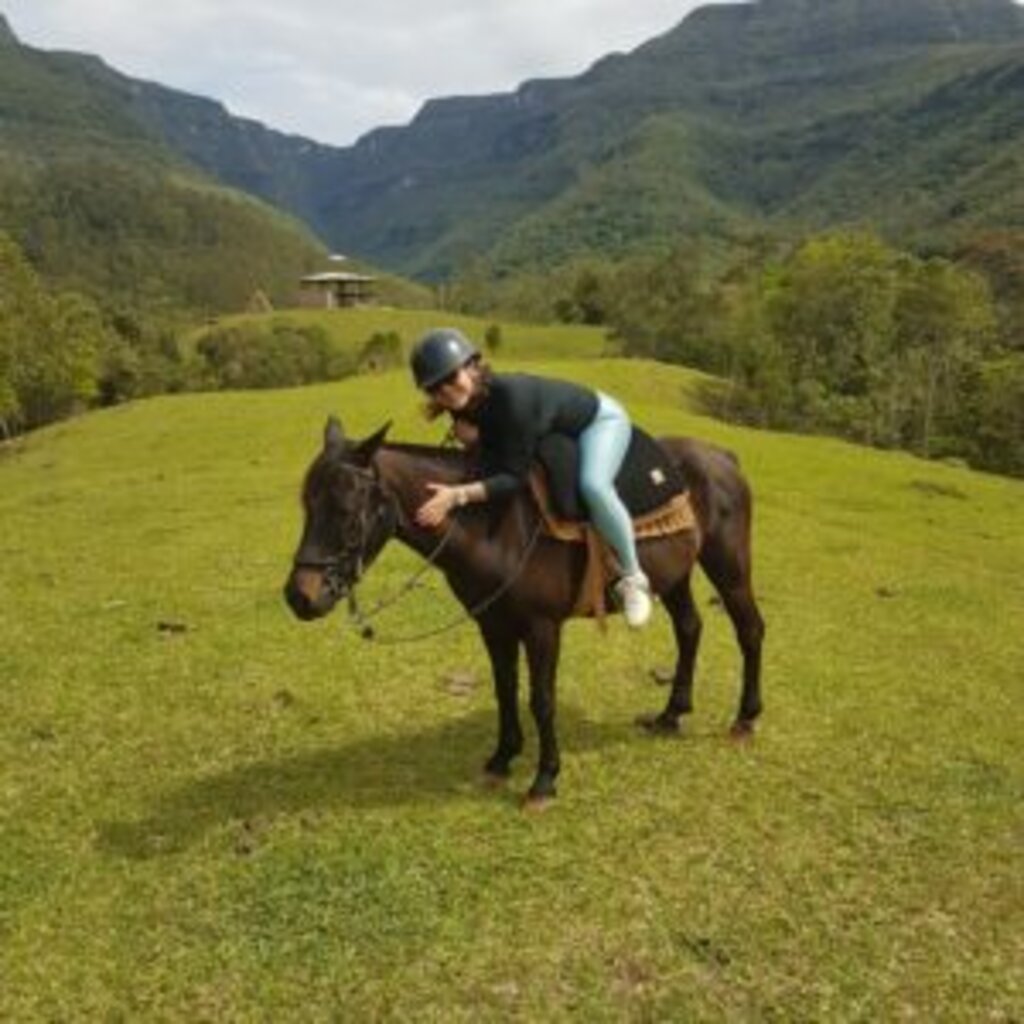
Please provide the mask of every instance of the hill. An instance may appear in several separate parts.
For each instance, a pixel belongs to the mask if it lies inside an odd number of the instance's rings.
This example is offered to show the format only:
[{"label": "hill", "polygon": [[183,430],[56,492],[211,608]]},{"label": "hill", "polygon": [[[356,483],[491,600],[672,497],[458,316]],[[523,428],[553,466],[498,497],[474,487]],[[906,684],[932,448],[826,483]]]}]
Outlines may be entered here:
[{"label": "hill", "polygon": [[5,22],[0,29],[0,229],[14,238],[36,266],[52,283],[89,292],[107,303],[126,302],[152,311],[166,305],[201,311],[241,308],[258,287],[277,300],[294,296],[297,278],[324,257],[323,245],[298,220],[240,190],[227,188],[166,145],[133,111],[135,84],[88,55],[43,52],[21,45]]},{"label": "hill", "polygon": [[548,325],[486,320],[481,318],[433,310],[400,309],[376,306],[332,311],[310,310],[284,310],[270,314],[244,314],[221,317],[190,332],[186,339],[189,345],[197,345],[214,332],[237,328],[264,331],[279,327],[300,329],[315,327],[321,329],[338,352],[354,357],[375,333],[391,333],[397,336],[406,357],[417,339],[440,323],[461,329],[482,348],[489,330],[498,329],[498,342],[495,347],[501,358],[534,359],[543,357],[569,359],[596,358],[607,354],[611,346],[603,329],[582,325]]},{"label": "hill", "polygon": [[[0,792],[1,1017],[5,1019],[326,1019],[343,1009],[351,1019],[1016,1019],[1024,986],[1018,949],[1024,914],[1017,845],[1022,787],[1019,624],[1024,613],[1021,484],[831,441],[733,429],[697,415],[685,402],[693,375],[636,360],[558,364],[557,371],[617,392],[652,431],[706,435],[738,452],[756,494],[755,582],[768,623],[763,728],[753,745],[737,750],[723,741],[738,691],[738,659],[729,625],[702,584],[696,598],[706,621],[693,718],[680,742],[654,741],[632,729],[632,717],[665,699],[649,675],[673,650],[663,612],[642,637],[578,622],[567,630],[559,683],[564,793],[546,817],[524,820],[515,803],[530,774],[520,770],[507,794],[482,791],[475,778],[494,736],[494,712],[482,649],[469,628],[412,647],[363,645],[338,617],[312,627],[290,619],[279,593],[300,528],[299,481],[331,410],[358,436],[395,415],[397,438],[432,439],[404,374],[285,392],[166,397],[86,416],[0,448],[0,703],[4,780]],[[455,608],[433,576],[380,623],[383,638],[442,624]],[[366,603],[395,592],[419,563],[390,547],[363,584]]]}]

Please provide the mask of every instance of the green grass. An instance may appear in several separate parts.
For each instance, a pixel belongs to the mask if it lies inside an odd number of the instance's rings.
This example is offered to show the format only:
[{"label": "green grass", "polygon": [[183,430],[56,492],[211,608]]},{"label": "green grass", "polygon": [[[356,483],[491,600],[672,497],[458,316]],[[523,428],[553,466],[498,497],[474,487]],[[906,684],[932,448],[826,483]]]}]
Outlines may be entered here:
[{"label": "green grass", "polygon": [[[666,697],[647,672],[671,659],[665,614],[642,636],[577,622],[568,628],[560,679],[561,797],[545,816],[522,815],[516,802],[533,775],[534,737],[507,793],[484,792],[477,774],[495,734],[482,650],[469,628],[414,647],[372,647],[346,633],[341,615],[313,626],[294,622],[278,596],[299,531],[298,484],[330,410],[358,435],[394,415],[397,437],[428,439],[439,432],[421,422],[403,373],[296,391],[161,398],[67,422],[0,451],[0,1020],[20,1021],[625,1020],[1020,1020],[1024,1012],[1024,894],[1022,890],[1024,491],[1019,483],[829,441],[750,432],[698,417],[687,403],[694,376],[650,363],[577,361],[546,368],[615,390],[651,430],[702,434],[736,449],[757,492],[756,584],[768,625],[763,726],[753,745],[736,749],[723,738],[738,698],[738,658],[728,624],[703,582],[697,589],[706,624],[693,715],[683,739],[653,742],[630,723]],[[438,581],[381,626],[392,634],[445,622],[456,607]],[[365,584],[366,600],[393,590],[417,562],[397,546],[387,550]],[[448,674],[469,669],[480,682],[470,693],[447,685]]]},{"label": "green grass", "polygon": [[[558,358],[582,359],[597,357],[607,353],[609,344],[604,328],[562,324],[540,325],[488,319],[431,310],[408,309],[368,306],[336,310],[295,309],[266,314],[249,314],[220,317],[216,322],[218,327],[253,324],[264,325],[282,324],[298,327],[320,326],[341,350],[357,353],[374,333],[392,331],[399,335],[407,351],[427,331],[440,325],[461,328],[481,349],[485,349],[485,333],[492,322],[501,327],[501,340],[497,357],[525,359]],[[207,331],[205,327],[191,333],[185,342],[194,343]]]}]

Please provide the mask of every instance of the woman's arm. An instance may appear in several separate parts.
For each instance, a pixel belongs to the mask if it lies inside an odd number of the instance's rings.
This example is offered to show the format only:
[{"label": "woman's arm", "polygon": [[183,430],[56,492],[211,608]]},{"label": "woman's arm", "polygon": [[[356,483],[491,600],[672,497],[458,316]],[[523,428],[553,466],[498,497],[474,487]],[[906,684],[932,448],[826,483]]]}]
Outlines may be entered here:
[{"label": "woman's arm", "polygon": [[438,526],[454,508],[473,503],[486,501],[488,496],[485,484],[481,481],[455,485],[431,483],[425,485],[432,496],[421,505],[416,514],[416,520],[419,525],[432,528]]},{"label": "woman's arm", "polygon": [[480,437],[480,431],[478,426],[467,418],[453,415],[452,419],[451,434],[465,449],[474,449],[479,445]]}]

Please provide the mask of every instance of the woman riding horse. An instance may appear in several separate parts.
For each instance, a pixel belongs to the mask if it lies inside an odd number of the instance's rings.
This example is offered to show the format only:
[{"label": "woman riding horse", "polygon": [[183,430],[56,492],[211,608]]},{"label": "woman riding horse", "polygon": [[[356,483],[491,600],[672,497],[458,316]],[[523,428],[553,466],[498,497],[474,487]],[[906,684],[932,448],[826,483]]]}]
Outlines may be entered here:
[{"label": "woman riding horse", "polygon": [[570,382],[530,375],[493,373],[482,361],[479,351],[459,330],[441,327],[426,334],[415,346],[410,360],[415,384],[427,394],[429,415],[450,414],[477,427],[479,452],[486,476],[480,481],[452,486],[441,483],[429,483],[430,498],[418,509],[417,521],[424,526],[437,528],[454,507],[503,499],[523,486],[544,436],[557,433],[577,439],[579,450],[579,488],[593,525],[616,554],[622,573],[615,586],[627,623],[636,629],[646,624],[651,614],[650,584],[639,563],[631,518],[616,490],[615,481],[631,439],[632,427],[624,408],[611,397]]},{"label": "woman riding horse", "polygon": [[[555,795],[560,759],[556,727],[556,680],[563,625],[579,613],[578,597],[588,567],[586,545],[568,544],[542,533],[540,513],[529,492],[516,489],[505,502],[459,508],[442,534],[416,520],[426,507],[443,516],[462,501],[490,494],[479,478],[475,460],[451,448],[385,442],[387,426],[359,442],[347,439],[338,420],[330,419],[325,430],[323,448],[307,470],[302,491],[304,525],[284,591],[290,608],[304,622],[322,618],[349,596],[391,538],[403,543],[440,571],[468,617],[476,622],[490,660],[498,709],[498,743],[484,767],[489,779],[507,779],[524,743],[518,708],[520,654],[525,653],[529,671],[530,705],[538,732],[537,770],[527,795],[527,806],[539,806]],[[691,575],[697,560],[714,586],[734,626],[743,657],[742,692],[731,734],[748,738],[761,711],[761,652],[764,628],[751,584],[751,493],[734,456],[718,447],[690,438],[660,438],[657,444],[687,482],[699,527],[643,540],[643,566],[672,624],[678,653],[671,688],[662,712],[641,718],[644,728],[656,733],[677,733],[681,717],[692,712],[693,677],[702,621],[691,591]],[[454,407],[477,388],[462,381],[443,386],[421,365],[422,378]],[[468,358],[456,361],[456,376],[465,373],[476,352],[471,349]],[[482,434],[488,419],[477,412]],[[543,421],[526,425],[532,435]]]}]

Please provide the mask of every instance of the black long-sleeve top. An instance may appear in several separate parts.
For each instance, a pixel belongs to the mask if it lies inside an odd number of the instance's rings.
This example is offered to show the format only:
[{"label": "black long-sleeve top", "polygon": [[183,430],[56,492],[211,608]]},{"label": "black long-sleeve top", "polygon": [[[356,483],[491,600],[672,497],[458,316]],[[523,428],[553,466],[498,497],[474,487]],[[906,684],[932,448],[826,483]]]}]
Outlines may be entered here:
[{"label": "black long-sleeve top", "polygon": [[593,421],[599,406],[598,395],[592,390],[570,382],[524,374],[497,374],[490,377],[486,399],[469,415],[480,431],[480,450],[484,473],[483,481],[489,499],[506,495],[518,489],[524,483],[541,439],[552,432],[576,438]]}]

